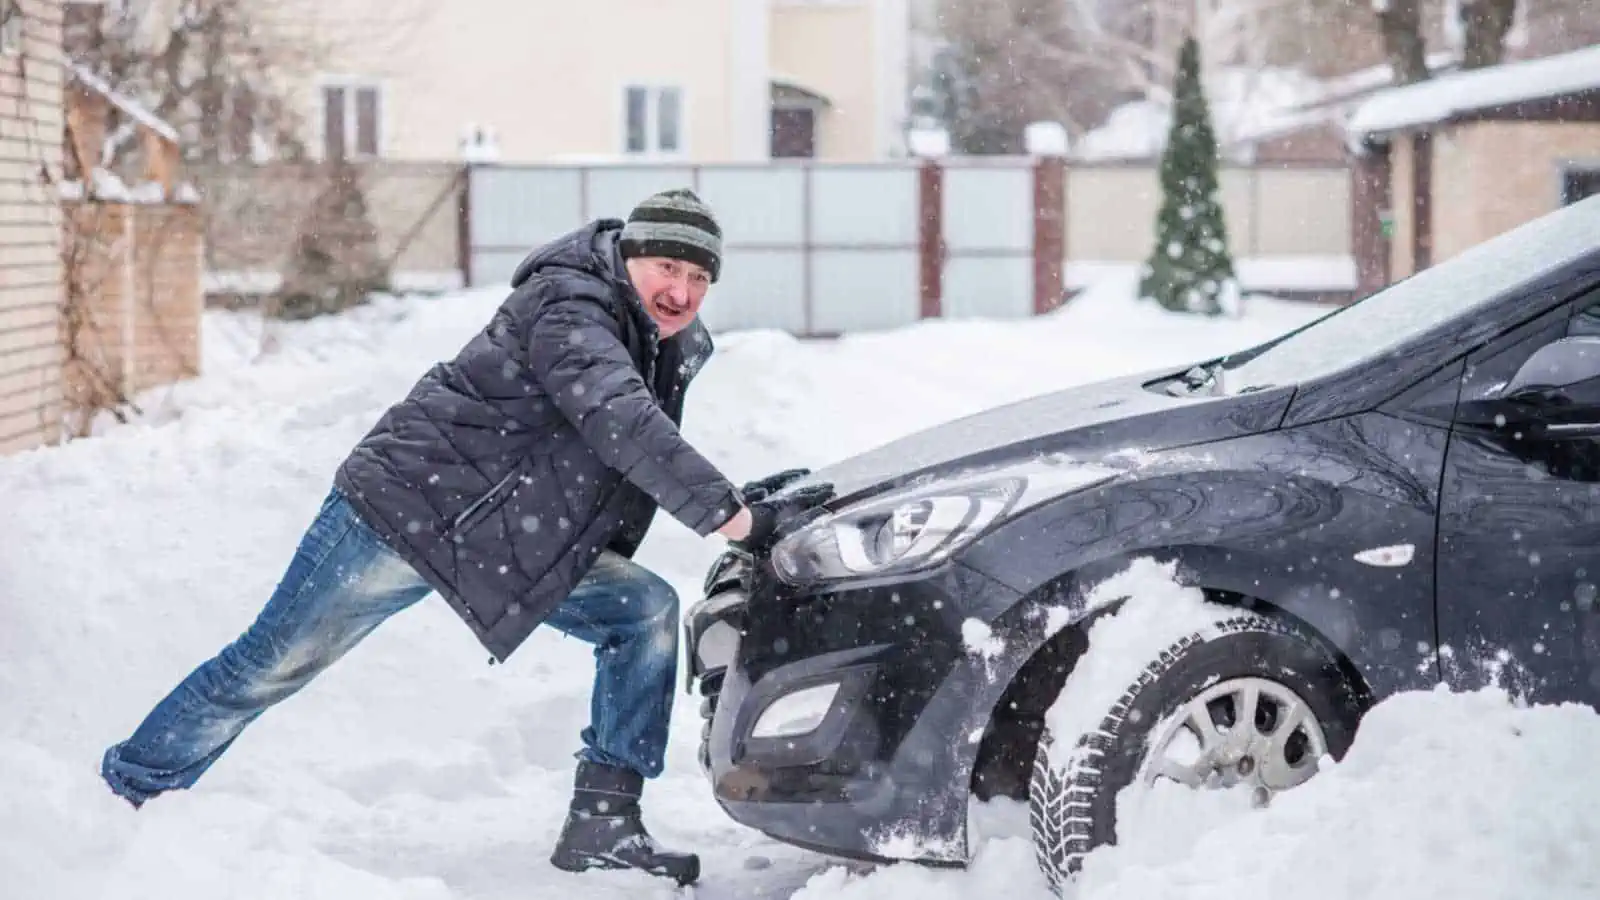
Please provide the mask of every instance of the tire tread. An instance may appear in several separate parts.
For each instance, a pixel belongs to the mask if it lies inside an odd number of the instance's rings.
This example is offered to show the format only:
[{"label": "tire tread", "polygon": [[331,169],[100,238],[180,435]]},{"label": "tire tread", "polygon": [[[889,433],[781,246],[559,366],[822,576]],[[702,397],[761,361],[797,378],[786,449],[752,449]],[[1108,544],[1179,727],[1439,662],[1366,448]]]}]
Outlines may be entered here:
[{"label": "tire tread", "polygon": [[1093,819],[1089,812],[1103,782],[1104,759],[1118,744],[1120,731],[1137,699],[1175,665],[1195,646],[1235,634],[1266,632],[1321,647],[1321,642],[1310,637],[1301,629],[1275,618],[1243,611],[1223,617],[1204,629],[1180,636],[1148,663],[1102,717],[1097,727],[1081,736],[1070,748],[1058,745],[1058,739],[1047,727],[1040,736],[1038,753],[1030,781],[1030,819],[1038,864],[1057,894],[1081,871],[1084,859],[1093,849]]}]

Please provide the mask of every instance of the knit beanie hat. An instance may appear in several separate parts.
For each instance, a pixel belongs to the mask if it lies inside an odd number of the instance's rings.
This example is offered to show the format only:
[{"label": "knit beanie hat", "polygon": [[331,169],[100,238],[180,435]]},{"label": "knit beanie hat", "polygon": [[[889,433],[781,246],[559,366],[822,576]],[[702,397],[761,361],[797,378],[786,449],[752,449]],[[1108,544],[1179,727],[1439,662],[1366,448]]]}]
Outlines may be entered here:
[{"label": "knit beanie hat", "polygon": [[630,214],[621,236],[620,249],[624,258],[647,256],[666,257],[693,263],[707,269],[713,282],[719,278],[722,252],[722,232],[711,211],[694,192],[685,187],[661,192],[644,199]]}]

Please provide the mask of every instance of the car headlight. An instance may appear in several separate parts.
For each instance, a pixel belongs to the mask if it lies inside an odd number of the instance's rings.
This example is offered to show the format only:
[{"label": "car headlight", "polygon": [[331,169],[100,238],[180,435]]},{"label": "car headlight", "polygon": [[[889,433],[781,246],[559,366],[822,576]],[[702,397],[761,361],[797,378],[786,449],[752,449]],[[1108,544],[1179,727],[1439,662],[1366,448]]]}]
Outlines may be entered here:
[{"label": "car headlight", "polygon": [[1051,459],[900,490],[816,520],[779,541],[770,553],[777,576],[792,584],[904,573],[940,564],[1002,518],[1047,499],[1105,482],[1119,474],[1119,470]]},{"label": "car headlight", "polygon": [[937,564],[1004,514],[1022,492],[1022,481],[1010,479],[981,486],[872,504],[823,519],[785,538],[773,548],[772,559],[779,576],[792,583],[886,573]]}]

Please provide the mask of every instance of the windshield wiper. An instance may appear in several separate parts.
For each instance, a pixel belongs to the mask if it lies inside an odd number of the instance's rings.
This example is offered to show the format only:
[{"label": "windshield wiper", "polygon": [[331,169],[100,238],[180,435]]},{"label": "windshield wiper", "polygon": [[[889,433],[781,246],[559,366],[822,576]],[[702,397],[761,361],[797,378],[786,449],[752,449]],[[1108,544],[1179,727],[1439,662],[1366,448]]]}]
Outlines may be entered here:
[{"label": "windshield wiper", "polygon": [[1221,393],[1221,382],[1222,364],[1219,362],[1209,367],[1198,365],[1191,368],[1181,375],[1179,381],[1169,385],[1167,393],[1173,396],[1181,396],[1194,393],[1211,386],[1214,393]]}]

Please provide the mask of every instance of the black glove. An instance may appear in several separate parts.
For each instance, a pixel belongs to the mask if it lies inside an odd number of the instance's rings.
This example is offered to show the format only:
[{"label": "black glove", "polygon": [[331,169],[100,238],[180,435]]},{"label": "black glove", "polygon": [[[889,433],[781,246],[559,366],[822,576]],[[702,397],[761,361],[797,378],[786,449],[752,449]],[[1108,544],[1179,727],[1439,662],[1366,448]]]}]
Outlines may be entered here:
[{"label": "black glove", "polygon": [[755,503],[781,490],[793,482],[809,475],[811,470],[806,468],[794,468],[781,471],[757,480],[746,483],[740,490],[744,501],[747,505]]},{"label": "black glove", "polygon": [[769,549],[782,528],[800,518],[809,518],[808,514],[815,510],[834,496],[834,489],[832,484],[820,484],[803,488],[783,497],[771,497],[749,504],[752,520],[751,532],[742,540],[729,542],[752,554],[762,553]]}]

